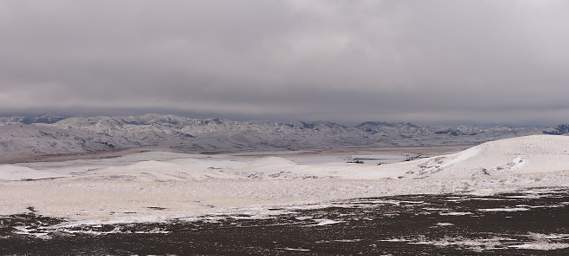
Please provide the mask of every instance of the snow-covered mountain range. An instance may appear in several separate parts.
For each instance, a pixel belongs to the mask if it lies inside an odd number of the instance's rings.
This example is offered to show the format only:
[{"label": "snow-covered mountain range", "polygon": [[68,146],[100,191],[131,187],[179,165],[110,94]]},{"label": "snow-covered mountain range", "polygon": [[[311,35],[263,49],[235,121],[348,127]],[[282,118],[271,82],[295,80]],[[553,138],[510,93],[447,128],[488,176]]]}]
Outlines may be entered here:
[{"label": "snow-covered mountain range", "polygon": [[0,118],[0,146],[1,160],[47,155],[74,154],[109,151],[134,148],[160,148],[183,152],[214,152],[256,150],[288,150],[359,146],[417,146],[440,145],[473,144],[503,138],[542,133],[542,129],[533,127],[509,127],[505,126],[485,127],[460,126],[454,127],[439,127],[423,126],[405,122],[366,122],[356,125],[345,125],[327,121],[304,122],[300,121],[282,122],[258,121],[236,121],[217,119],[197,119],[172,115],[147,114],[134,116],[63,117],[59,116],[13,116]]}]

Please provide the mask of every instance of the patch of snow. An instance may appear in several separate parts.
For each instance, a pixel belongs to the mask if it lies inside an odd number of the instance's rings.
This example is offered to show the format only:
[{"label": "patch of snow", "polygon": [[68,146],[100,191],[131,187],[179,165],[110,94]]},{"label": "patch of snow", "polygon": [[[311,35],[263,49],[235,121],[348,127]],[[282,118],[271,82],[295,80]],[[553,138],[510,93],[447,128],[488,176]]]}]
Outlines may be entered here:
[{"label": "patch of snow", "polygon": [[510,240],[509,238],[495,237],[483,239],[470,239],[462,237],[447,237],[437,240],[427,240],[424,238],[420,238],[410,243],[410,244],[414,244],[433,245],[439,247],[450,247],[448,246],[458,247],[474,251],[481,251],[499,249],[502,245],[502,241],[506,240]]},{"label": "patch of snow", "polygon": [[43,232],[33,229],[29,227],[23,226],[17,226],[13,227],[16,231],[13,233],[21,235],[29,236],[45,240],[51,239],[51,236],[49,236],[48,232]]},{"label": "patch of snow", "polygon": [[363,240],[361,239],[341,239],[339,240],[331,240],[334,242],[349,243],[359,242]]},{"label": "patch of snow", "polygon": [[440,212],[439,215],[444,216],[460,216],[471,215],[474,213],[470,212]]},{"label": "patch of snow", "polygon": [[386,242],[410,242],[411,240],[403,238],[390,238],[392,239],[387,239],[379,240],[377,241]]},{"label": "patch of snow", "polygon": [[513,212],[526,211],[530,210],[527,208],[518,207],[514,208],[494,208],[482,209],[478,209],[478,211],[487,212]]},{"label": "patch of snow", "polygon": [[447,226],[454,226],[454,224],[452,223],[448,223],[441,222],[437,223],[434,225],[442,227]]},{"label": "patch of snow", "polygon": [[553,239],[565,239],[569,238],[569,234],[545,234],[529,232],[528,237],[534,239],[534,240]]},{"label": "patch of snow", "polygon": [[275,248],[278,249],[288,251],[295,251],[304,252],[308,252],[312,251],[310,249],[300,248],[292,248],[286,247],[284,248]]},{"label": "patch of snow", "polygon": [[344,222],[342,221],[338,221],[327,219],[312,219],[317,222],[316,226],[332,225],[340,223]]},{"label": "patch of snow", "polygon": [[429,207],[425,208],[421,208],[424,210],[429,211],[447,211],[451,209],[447,208],[436,208]]},{"label": "patch of snow", "polygon": [[549,241],[534,241],[536,242],[523,243],[525,244],[518,245],[514,245],[508,246],[511,248],[527,250],[532,250],[549,251],[556,250],[565,249],[569,248],[569,243],[547,242]]}]

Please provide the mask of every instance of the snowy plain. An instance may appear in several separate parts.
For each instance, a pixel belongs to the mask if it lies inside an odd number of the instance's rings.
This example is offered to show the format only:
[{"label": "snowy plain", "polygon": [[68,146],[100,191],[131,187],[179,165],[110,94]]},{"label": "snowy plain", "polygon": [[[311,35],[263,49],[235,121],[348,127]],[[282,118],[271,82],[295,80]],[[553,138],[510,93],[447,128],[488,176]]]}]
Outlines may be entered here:
[{"label": "snowy plain", "polygon": [[159,152],[136,153],[114,158],[28,163],[0,165],[0,216],[26,212],[30,206],[41,215],[68,219],[70,225],[81,224],[164,221],[176,218],[191,219],[207,216],[238,213],[262,216],[269,213],[268,208],[321,207],[335,200],[408,194],[468,193],[485,195],[535,187],[552,187],[569,186],[569,137],[548,135],[534,135],[485,143],[459,152],[409,161],[401,161],[405,155],[363,155],[364,158],[385,159],[386,163],[381,165],[348,163],[336,156],[315,155],[313,160],[289,154],[252,156],[225,154],[212,155]]}]

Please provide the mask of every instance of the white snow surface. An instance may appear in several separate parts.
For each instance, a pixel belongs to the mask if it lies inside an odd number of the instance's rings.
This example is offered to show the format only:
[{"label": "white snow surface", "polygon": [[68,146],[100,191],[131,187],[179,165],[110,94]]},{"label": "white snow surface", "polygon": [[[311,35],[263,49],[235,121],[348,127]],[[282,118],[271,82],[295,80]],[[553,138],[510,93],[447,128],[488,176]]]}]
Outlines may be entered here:
[{"label": "white snow surface", "polygon": [[139,153],[116,158],[4,165],[0,166],[0,216],[25,212],[27,207],[33,207],[42,215],[65,218],[74,223],[95,223],[161,221],[176,218],[193,218],[204,215],[244,212],[261,215],[268,213],[267,209],[273,207],[293,207],[323,204],[333,200],[403,194],[426,193],[461,193],[490,194],[532,187],[569,186],[569,136],[535,135],[485,143],[458,153],[379,166],[320,161],[300,163],[281,157],[246,157],[235,155],[206,155],[157,152]]},{"label": "white snow surface", "polygon": [[15,165],[0,165],[0,180],[24,180],[45,179],[54,178],[68,176],[66,175],[58,175],[54,173],[32,169],[27,167]]}]

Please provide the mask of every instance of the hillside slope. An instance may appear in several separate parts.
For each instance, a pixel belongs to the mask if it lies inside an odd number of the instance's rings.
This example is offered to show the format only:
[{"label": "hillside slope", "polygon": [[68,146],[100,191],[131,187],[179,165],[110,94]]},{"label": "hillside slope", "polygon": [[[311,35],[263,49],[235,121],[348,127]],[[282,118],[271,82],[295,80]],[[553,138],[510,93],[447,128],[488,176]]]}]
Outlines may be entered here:
[{"label": "hillside slope", "polygon": [[460,178],[468,178],[482,176],[533,174],[562,171],[569,171],[569,137],[565,136],[547,135],[534,135],[487,142],[458,153],[414,161],[404,168],[408,169],[405,176],[416,177],[445,178],[453,177]]}]

